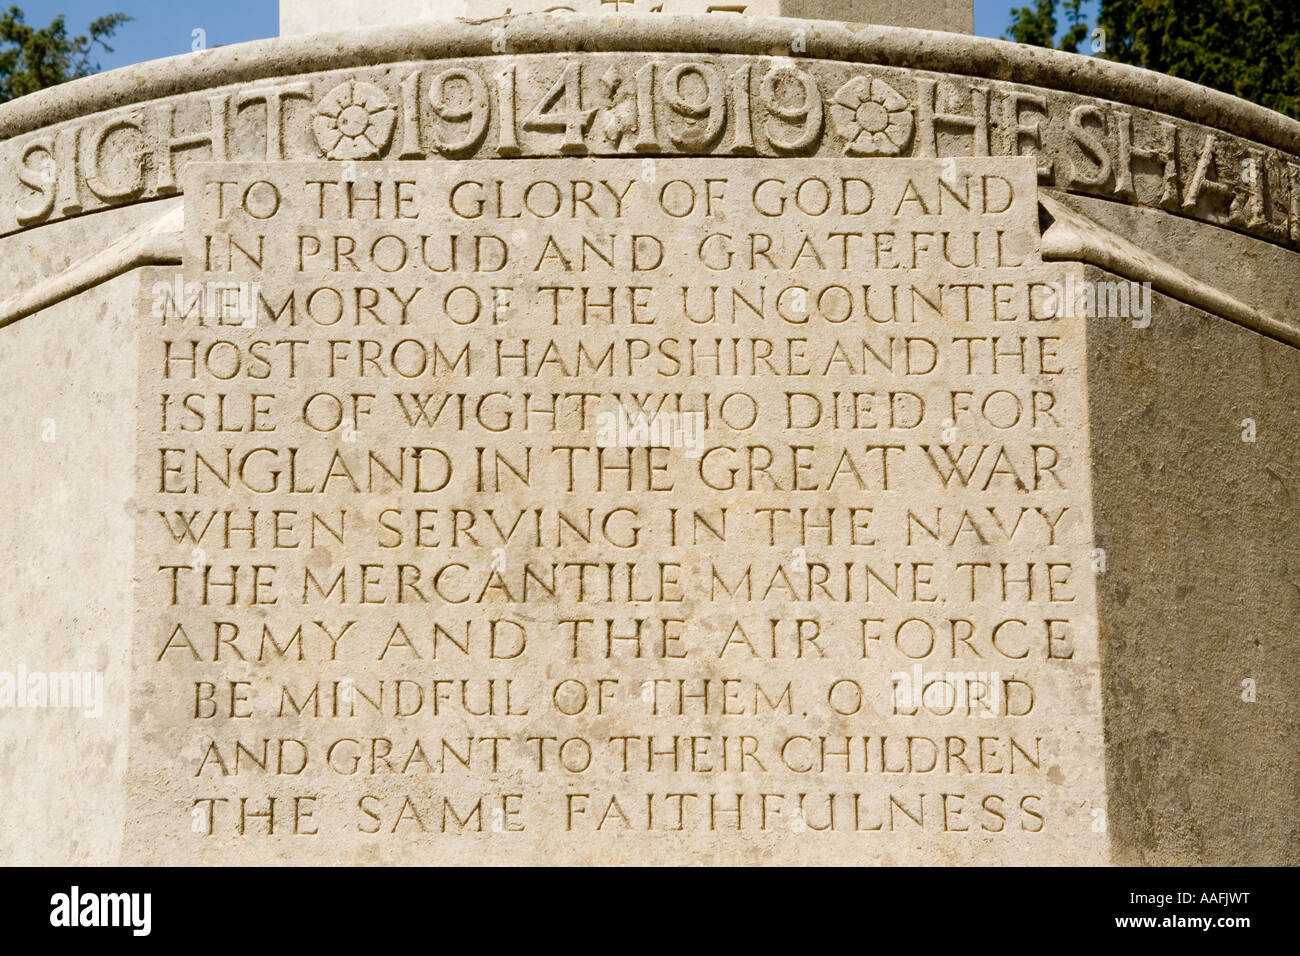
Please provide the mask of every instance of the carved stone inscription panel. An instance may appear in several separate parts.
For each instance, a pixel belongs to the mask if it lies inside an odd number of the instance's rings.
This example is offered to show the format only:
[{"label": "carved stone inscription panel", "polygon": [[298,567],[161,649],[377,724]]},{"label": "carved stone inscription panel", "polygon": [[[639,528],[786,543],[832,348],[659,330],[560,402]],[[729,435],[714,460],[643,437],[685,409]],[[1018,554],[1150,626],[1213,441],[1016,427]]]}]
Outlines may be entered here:
[{"label": "carved stone inscription panel", "polygon": [[[1035,160],[576,158],[407,162],[192,164],[186,185],[186,273],[147,291],[140,341],[138,583],[128,852],[140,858],[194,861],[611,862],[681,861],[1103,862],[1105,833],[1082,320],[1054,317],[1048,301],[1064,272],[1038,259]],[[364,137],[369,116],[340,111],[338,135]]]}]

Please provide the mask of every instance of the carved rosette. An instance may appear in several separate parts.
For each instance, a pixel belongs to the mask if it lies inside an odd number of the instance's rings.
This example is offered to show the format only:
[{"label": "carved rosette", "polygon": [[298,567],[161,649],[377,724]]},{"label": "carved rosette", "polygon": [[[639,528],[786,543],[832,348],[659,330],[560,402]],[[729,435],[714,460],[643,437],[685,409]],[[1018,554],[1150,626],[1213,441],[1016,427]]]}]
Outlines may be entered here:
[{"label": "carved rosette", "polygon": [[317,103],[313,132],[323,154],[332,160],[360,160],[377,158],[385,151],[391,139],[396,119],[396,106],[381,88],[366,82],[350,80],[333,88]]},{"label": "carved rosette", "polygon": [[831,99],[831,116],[837,131],[847,140],[845,153],[858,156],[894,156],[902,154],[910,142],[913,134],[914,122],[909,102],[892,87],[882,81],[865,75],[848,80]]}]

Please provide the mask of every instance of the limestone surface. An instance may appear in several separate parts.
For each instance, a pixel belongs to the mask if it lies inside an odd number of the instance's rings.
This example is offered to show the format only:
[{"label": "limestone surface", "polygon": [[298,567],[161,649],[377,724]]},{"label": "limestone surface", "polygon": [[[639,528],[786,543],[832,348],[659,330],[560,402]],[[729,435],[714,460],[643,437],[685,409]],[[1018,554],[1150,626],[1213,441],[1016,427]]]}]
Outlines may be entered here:
[{"label": "limestone surface", "polygon": [[413,5],[400,27],[352,28],[340,6],[314,32],[116,71],[0,106],[0,373],[9,385],[0,420],[17,444],[0,468],[13,507],[0,514],[0,547],[20,571],[0,593],[0,792],[4,862],[281,863],[1295,863],[1300,772],[1292,624],[1300,607],[1300,361],[1300,123],[1171,77],[947,32],[763,16],[802,9],[647,13],[621,8],[430,22]]}]

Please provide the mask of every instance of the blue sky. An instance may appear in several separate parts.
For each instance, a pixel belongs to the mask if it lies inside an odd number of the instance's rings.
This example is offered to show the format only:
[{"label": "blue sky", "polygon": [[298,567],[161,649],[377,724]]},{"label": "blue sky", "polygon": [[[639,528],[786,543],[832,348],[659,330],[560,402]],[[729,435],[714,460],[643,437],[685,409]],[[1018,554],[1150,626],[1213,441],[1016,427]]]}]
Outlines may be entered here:
[{"label": "blue sky", "polygon": [[[136,18],[119,31],[111,54],[101,52],[97,59],[107,69],[191,51],[194,31],[201,28],[205,32],[207,45],[229,44],[278,35],[278,0],[25,0],[0,0],[5,7],[14,2],[24,10],[29,24],[45,26],[57,13],[66,13],[69,29],[75,33],[82,32],[91,20],[106,13],[120,11]],[[998,37],[1006,29],[1012,7],[1030,4],[1033,0],[975,0],[975,32],[980,35]]]}]

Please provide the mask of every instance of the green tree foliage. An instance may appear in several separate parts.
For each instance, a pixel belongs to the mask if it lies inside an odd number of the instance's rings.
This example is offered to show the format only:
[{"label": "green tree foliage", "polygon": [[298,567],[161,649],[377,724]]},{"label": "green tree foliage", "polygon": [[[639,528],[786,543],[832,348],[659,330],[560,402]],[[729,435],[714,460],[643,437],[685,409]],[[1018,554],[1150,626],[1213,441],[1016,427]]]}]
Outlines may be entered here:
[{"label": "green tree foliage", "polygon": [[[1173,75],[1233,94],[1300,119],[1300,4],[1293,0],[1111,0],[1100,0],[1098,46],[1104,48],[1093,51],[1091,42],[1084,48],[1107,58]],[[1059,0],[1072,25],[1058,45],[1056,41],[1058,0],[1036,0],[1036,6],[1012,10],[1012,22],[1005,37],[1020,42],[1078,52],[1078,47],[1091,33],[1079,0]]]},{"label": "green tree foliage", "polygon": [[96,72],[100,67],[93,57],[97,47],[112,52],[106,41],[114,35],[117,29],[133,18],[121,13],[114,13],[98,18],[89,25],[85,34],[70,36],[63,15],[56,16],[47,27],[38,28],[26,24],[23,10],[11,5],[0,17],[0,103],[8,100]]},{"label": "green tree foliage", "polygon": [[1069,52],[1079,52],[1079,45],[1088,35],[1088,27],[1082,6],[1084,0],[1064,0],[1059,4],[1065,13],[1070,25],[1058,44],[1056,40],[1058,25],[1056,14],[1059,0],[1036,0],[1034,7],[1023,7],[1012,10],[1013,22],[1004,37],[1015,42],[1055,48]]}]

